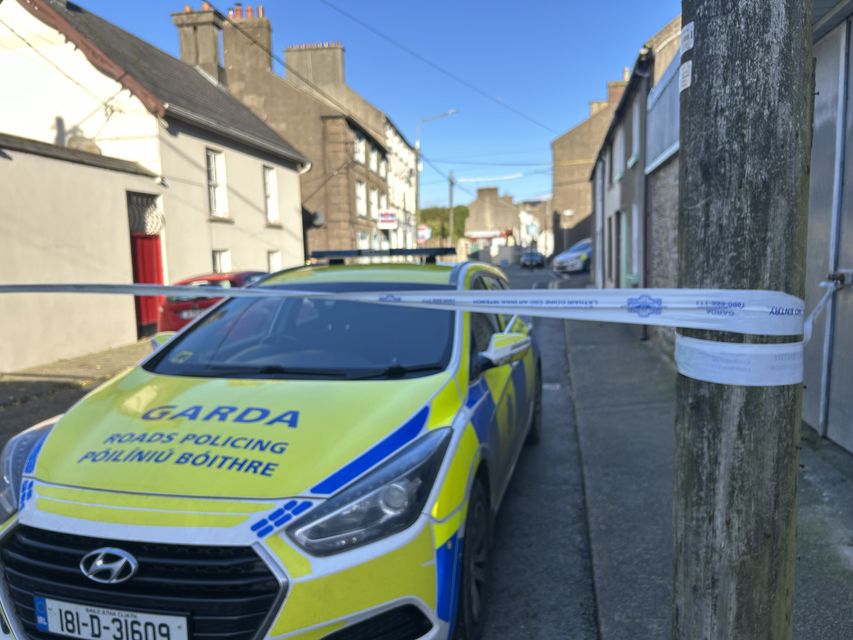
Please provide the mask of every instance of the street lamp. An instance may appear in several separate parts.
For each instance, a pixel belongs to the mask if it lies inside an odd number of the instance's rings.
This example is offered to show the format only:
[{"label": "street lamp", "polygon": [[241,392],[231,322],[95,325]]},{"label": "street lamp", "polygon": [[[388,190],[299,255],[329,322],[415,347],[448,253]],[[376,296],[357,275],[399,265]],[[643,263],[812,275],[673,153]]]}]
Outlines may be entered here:
[{"label": "street lamp", "polygon": [[423,124],[455,115],[459,110],[455,108],[451,108],[445,112],[431,116],[426,117],[419,120],[416,126],[415,155],[416,157],[416,187],[415,210],[415,222],[416,228],[420,221],[420,207],[419,203],[420,197],[420,173],[421,157],[420,152],[421,148],[420,131]]}]

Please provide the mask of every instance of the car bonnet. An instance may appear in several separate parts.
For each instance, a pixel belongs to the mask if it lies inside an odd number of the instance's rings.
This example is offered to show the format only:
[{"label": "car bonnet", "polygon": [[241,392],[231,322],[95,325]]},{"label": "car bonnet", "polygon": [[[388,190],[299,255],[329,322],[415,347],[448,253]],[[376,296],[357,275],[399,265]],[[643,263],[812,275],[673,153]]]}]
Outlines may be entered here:
[{"label": "car bonnet", "polygon": [[40,482],[75,487],[136,493],[201,497],[259,499],[330,493],[429,428],[449,425],[460,402],[451,373],[396,380],[345,381],[209,379],[156,375],[138,368],[98,389],[74,406],[55,426],[32,461],[33,476]]}]

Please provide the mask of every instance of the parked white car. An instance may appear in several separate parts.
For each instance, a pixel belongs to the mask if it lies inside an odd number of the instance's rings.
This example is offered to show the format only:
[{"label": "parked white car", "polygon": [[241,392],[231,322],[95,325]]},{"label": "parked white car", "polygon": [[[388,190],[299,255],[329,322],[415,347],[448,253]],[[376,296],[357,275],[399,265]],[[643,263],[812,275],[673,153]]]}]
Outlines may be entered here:
[{"label": "parked white car", "polygon": [[553,271],[560,273],[566,273],[587,272],[590,270],[592,251],[592,246],[591,239],[587,238],[578,242],[568,249],[555,257],[553,263]]}]

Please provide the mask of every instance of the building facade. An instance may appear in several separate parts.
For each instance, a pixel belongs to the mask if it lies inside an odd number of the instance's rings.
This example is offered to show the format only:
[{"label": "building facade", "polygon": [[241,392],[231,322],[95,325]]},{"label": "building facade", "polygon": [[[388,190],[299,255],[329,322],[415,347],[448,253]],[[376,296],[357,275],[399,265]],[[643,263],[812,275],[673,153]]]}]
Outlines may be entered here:
[{"label": "building facade", "polygon": [[308,249],[398,248],[413,247],[415,240],[415,150],[384,112],[369,103],[346,84],[344,69],[344,49],[340,43],[324,43],[289,47],[285,53],[286,72],[284,77],[273,72],[270,48],[256,43],[271,43],[272,26],[260,7],[256,11],[237,7],[228,12],[232,22],[223,24],[224,77],[230,90],[266,122],[303,152],[311,160],[311,169],[302,175],[303,204],[309,223],[306,228]]},{"label": "building facade", "polygon": [[465,225],[465,241],[468,253],[478,259],[487,261],[498,256],[502,247],[517,246],[521,235],[520,226],[519,207],[515,204],[511,195],[500,195],[497,187],[485,187],[477,189],[477,198],[468,205],[469,213]]},{"label": "building facade", "polygon": [[[301,154],[223,88],[213,68],[182,62],[76,5],[60,0],[9,0],[0,4],[0,72],[5,80],[0,101],[0,127],[5,133],[64,149],[75,149],[137,164],[155,177],[126,194],[121,208],[109,211],[127,226],[126,244],[132,282],[162,283],[216,270],[264,270],[303,263],[299,172],[309,164]],[[176,15],[182,34],[182,46],[201,50],[209,32],[216,32],[218,19],[211,10]],[[159,309],[156,297],[137,301],[137,335],[147,335],[156,330]],[[116,241],[106,228],[94,227],[88,242],[96,248]],[[45,281],[58,277],[43,260],[34,263],[31,279]],[[58,190],[57,198],[76,187],[63,179],[45,183],[44,188]],[[8,201],[13,184],[0,182],[0,201]],[[33,213],[37,215],[71,215],[58,209]],[[88,313],[89,305],[80,303],[80,313]],[[111,281],[128,275],[121,269]]]},{"label": "building facade", "polygon": [[[0,235],[4,240],[0,258],[0,282],[11,284],[37,282],[131,282],[133,278],[130,220],[126,213],[129,199],[143,193],[157,195],[161,190],[153,173],[134,163],[0,133]],[[0,372],[9,372],[130,343],[137,339],[135,301],[127,296],[18,295],[0,297]]]},{"label": "building facade", "polygon": [[[806,310],[814,309],[826,290],[819,286],[831,274],[843,275],[849,283],[853,273],[853,164],[847,157],[853,147],[853,116],[848,105],[852,91],[850,71],[853,67],[853,49],[849,46],[853,31],[853,3],[816,0],[814,8],[815,99],[806,257]],[[646,224],[641,242],[646,251],[645,282],[648,287],[677,287],[679,250],[678,226],[679,188],[679,104],[678,75],[679,61],[676,56],[667,69],[653,72],[658,81],[646,99],[645,154],[646,194],[644,203],[635,193],[632,205],[646,207]],[[848,382],[853,376],[853,366],[848,356],[853,349],[853,294],[849,286],[836,291],[805,348],[802,420],[821,434],[853,453],[853,401],[847,391]],[[596,212],[602,211],[602,220],[613,210],[625,208],[628,203],[619,195],[608,200],[609,191],[601,185],[607,169],[608,153],[599,159],[593,179]],[[650,335],[671,353],[673,334],[671,330],[650,328]]]},{"label": "building facade", "polygon": [[646,236],[647,204],[646,133],[648,99],[657,79],[661,79],[679,50],[681,22],[680,16],[672,21],[641,48],[622,95],[613,112],[612,118],[596,158],[591,180],[591,192],[595,207],[593,245],[596,285],[603,287],[642,287],[647,283]]},{"label": "building facade", "polygon": [[554,251],[558,253],[589,234],[590,218],[593,208],[592,198],[589,186],[589,177],[595,162],[595,156],[601,145],[613,116],[613,112],[621,97],[627,83],[627,76],[624,80],[607,82],[607,100],[590,102],[590,116],[551,143],[552,159],[552,192],[553,228],[555,232],[555,244]]}]

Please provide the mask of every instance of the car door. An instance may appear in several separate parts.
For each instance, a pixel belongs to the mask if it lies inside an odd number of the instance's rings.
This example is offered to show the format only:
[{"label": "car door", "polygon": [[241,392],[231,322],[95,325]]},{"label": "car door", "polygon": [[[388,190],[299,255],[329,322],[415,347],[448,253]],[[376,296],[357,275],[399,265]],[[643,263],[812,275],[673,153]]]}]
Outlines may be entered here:
[{"label": "car door", "polygon": [[[475,378],[473,384],[486,387],[482,390],[491,397],[494,410],[489,425],[489,446],[493,472],[497,473],[495,487],[499,500],[502,495],[508,482],[515,455],[515,444],[517,433],[517,406],[512,381],[512,364],[508,364],[481,371],[474,371]],[[476,363],[477,354],[487,350],[493,334],[502,332],[502,318],[496,314],[471,313],[472,348],[472,362]],[[474,284],[474,289],[487,290],[486,283],[481,276]]]},{"label": "car door", "polygon": [[[512,417],[512,443],[513,457],[512,464],[524,443],[532,413],[534,399],[535,369],[535,356],[531,348],[523,359],[508,365],[511,369],[508,394],[512,399],[513,410]],[[518,316],[498,315],[498,320],[501,331],[532,335],[532,329],[527,321]],[[484,283],[488,290],[503,290],[508,288],[508,283],[504,280],[495,276],[484,276]]]}]

